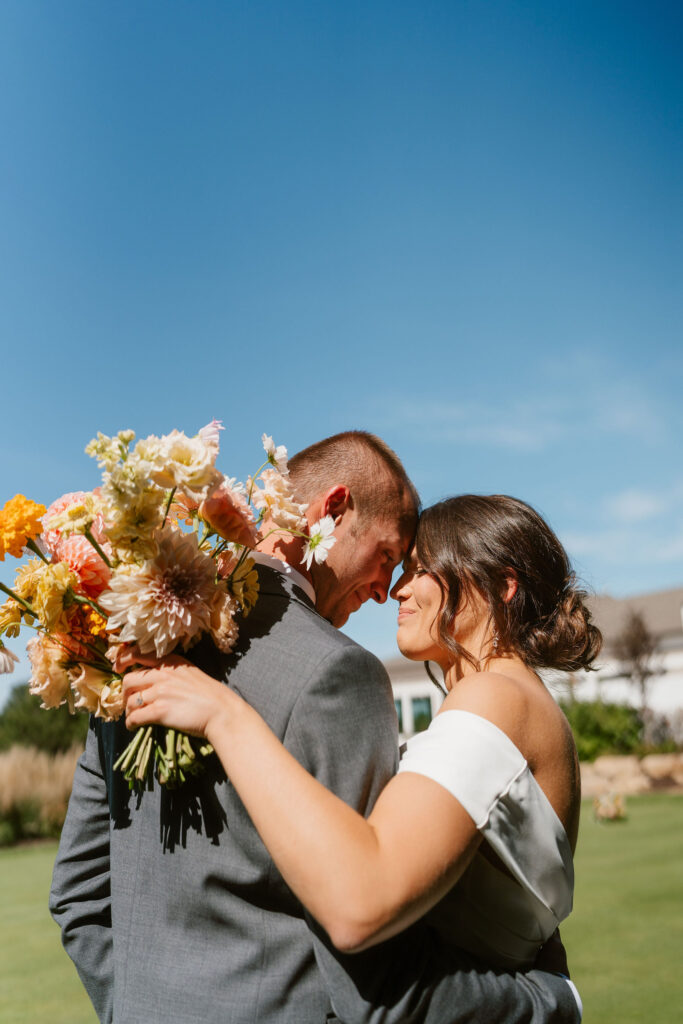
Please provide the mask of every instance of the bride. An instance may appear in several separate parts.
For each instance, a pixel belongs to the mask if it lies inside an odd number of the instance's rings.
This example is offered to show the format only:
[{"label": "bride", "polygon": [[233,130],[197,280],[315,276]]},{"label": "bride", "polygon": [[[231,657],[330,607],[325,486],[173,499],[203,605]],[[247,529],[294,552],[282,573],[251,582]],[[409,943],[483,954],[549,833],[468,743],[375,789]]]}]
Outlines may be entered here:
[{"label": "bride", "polygon": [[444,943],[466,950],[496,969],[526,968],[572,907],[573,853],[578,832],[580,789],[578,758],[568,723],[538,674],[539,669],[575,670],[590,667],[602,643],[561,545],[544,520],[527,504],[509,497],[463,495],[436,504],[421,514],[415,545],[391,594],[398,602],[398,647],[407,658],[436,663],[442,670],[447,697],[429,728],[409,741],[397,775],[386,786],[367,820],[322,786],[285,749],[256,712],[234,692],[177,655],[125,676],[128,728],[157,723],[208,738],[283,877],[340,951],[354,952],[386,940],[426,914]]}]

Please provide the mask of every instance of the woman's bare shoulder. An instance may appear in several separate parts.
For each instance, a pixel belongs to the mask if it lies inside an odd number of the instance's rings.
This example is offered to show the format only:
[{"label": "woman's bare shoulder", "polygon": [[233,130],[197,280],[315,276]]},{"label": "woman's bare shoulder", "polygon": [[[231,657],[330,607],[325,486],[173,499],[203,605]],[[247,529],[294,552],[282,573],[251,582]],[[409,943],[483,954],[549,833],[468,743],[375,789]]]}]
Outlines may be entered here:
[{"label": "woman's bare shoulder", "polygon": [[467,711],[490,721],[504,732],[517,744],[520,739],[521,726],[527,718],[536,699],[535,688],[531,680],[515,675],[491,671],[484,671],[466,675],[455,684],[442,705],[442,710],[454,710]]}]

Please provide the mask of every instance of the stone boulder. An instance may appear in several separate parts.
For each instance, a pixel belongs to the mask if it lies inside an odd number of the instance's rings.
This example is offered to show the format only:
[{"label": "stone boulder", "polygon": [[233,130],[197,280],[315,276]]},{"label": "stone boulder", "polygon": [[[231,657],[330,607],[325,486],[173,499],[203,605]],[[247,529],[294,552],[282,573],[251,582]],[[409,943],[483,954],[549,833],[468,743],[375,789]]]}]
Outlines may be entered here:
[{"label": "stone boulder", "polygon": [[653,788],[671,788],[683,786],[683,754],[679,753],[650,754],[642,759],[641,766],[646,775],[652,780]]},{"label": "stone boulder", "polygon": [[652,787],[652,778],[642,769],[640,760],[634,755],[622,756],[604,755],[591,764],[582,762],[581,769],[582,792],[585,797],[594,797],[612,793],[630,795],[648,792]]}]

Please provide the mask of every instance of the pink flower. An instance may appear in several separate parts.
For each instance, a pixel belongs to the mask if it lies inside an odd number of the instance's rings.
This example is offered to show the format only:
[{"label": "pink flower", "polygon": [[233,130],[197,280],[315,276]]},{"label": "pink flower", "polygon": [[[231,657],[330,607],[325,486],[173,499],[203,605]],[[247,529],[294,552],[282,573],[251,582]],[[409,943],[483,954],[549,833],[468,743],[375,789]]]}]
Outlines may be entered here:
[{"label": "pink flower", "polygon": [[200,506],[200,515],[220,536],[229,541],[253,548],[259,540],[259,536],[252,512],[244,496],[232,486],[230,480],[224,480]]},{"label": "pink flower", "polygon": [[95,599],[108,587],[111,573],[109,568],[86,537],[76,534],[60,540],[57,546],[57,556],[59,561],[66,562],[69,567],[79,578],[82,588],[86,595]]},{"label": "pink flower", "polygon": [[[91,497],[91,493],[79,491],[67,493],[53,502],[49,507],[43,517],[43,522],[49,522],[51,518],[56,516],[74,505],[86,503]],[[50,553],[55,559],[59,559],[58,547],[62,539],[62,531],[58,529],[45,529],[42,534],[42,540]],[[100,545],[104,545],[107,541],[102,514],[98,514],[92,524],[91,531],[94,538]]]},{"label": "pink flower", "polygon": [[219,450],[219,432],[225,429],[221,421],[214,418],[211,422],[199,430],[198,437],[206,444]]},{"label": "pink flower", "polygon": [[187,495],[180,491],[176,490],[174,497],[169,509],[169,516],[183,522],[187,525],[192,525],[193,521],[192,513],[196,512],[199,508],[199,502],[194,498]]}]

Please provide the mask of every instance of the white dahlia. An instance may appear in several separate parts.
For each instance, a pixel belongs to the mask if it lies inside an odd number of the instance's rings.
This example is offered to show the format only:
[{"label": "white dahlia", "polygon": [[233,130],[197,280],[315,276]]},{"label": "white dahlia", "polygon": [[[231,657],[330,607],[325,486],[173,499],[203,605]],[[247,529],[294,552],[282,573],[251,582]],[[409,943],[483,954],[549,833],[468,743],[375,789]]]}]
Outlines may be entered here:
[{"label": "white dahlia", "polygon": [[157,657],[163,657],[181,643],[186,648],[193,639],[211,627],[211,609],[215,592],[215,565],[211,557],[198,549],[196,535],[183,533],[167,527],[158,539],[158,553],[139,568],[113,574],[109,589],[99,597],[99,602],[109,613],[109,629],[119,629],[118,641],[137,644],[142,653],[155,652]]}]

